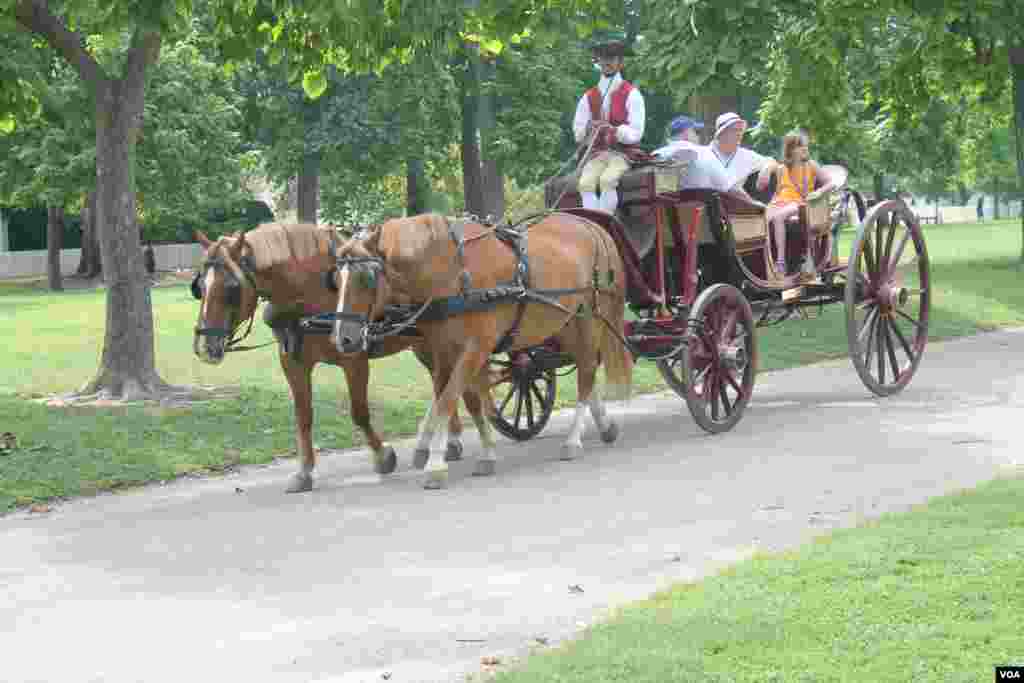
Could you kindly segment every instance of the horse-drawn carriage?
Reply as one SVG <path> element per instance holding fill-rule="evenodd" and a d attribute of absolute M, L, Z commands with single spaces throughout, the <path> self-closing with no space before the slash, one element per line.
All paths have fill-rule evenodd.
<path fill-rule="evenodd" d="M 654 360 L 668 385 L 685 400 L 698 425 L 710 432 L 725 432 L 739 421 L 752 393 L 757 357 L 754 328 L 784 321 L 805 308 L 844 302 L 849 355 L 866 388 L 883 397 L 905 388 L 916 371 L 927 340 L 930 295 L 928 257 L 921 229 L 914 214 L 898 199 L 880 203 L 867 212 L 861 195 L 846 185 L 846 170 L 837 166 L 825 167 L 837 188 L 807 204 L 787 226 L 787 260 L 791 263 L 805 253 L 807 234 L 812 240 L 816 280 L 806 283 L 774 272 L 774 246 L 763 206 L 748 203 L 732 195 L 701 189 L 678 190 L 681 166 L 650 165 L 629 171 L 620 182 L 621 208 L 618 214 L 581 209 L 573 175 L 555 179 L 545 187 L 548 208 L 580 215 L 603 226 L 615 239 L 627 270 L 628 302 L 635 316 L 626 323 L 625 337 L 636 357 Z M 514 353 L 494 361 L 505 373 L 497 386 L 495 425 L 506 436 L 524 440 L 537 434 L 545 425 L 555 400 L 556 372 L 568 361 L 549 345 Z M 837 257 L 839 232 L 846 226 L 856 230 L 848 263 Z"/>
<path fill-rule="evenodd" d="M 469 381 L 489 383 L 462 394 L 486 444 L 475 474 L 494 472 L 494 442 L 486 443 L 489 424 L 512 439 L 525 440 L 541 432 L 553 409 L 558 372 L 578 370 L 581 400 L 567 446 L 570 455 L 579 449 L 584 398 L 589 394 L 598 362 L 618 366 L 609 376 L 628 379 L 631 364 L 611 359 L 620 354 L 654 361 L 669 386 L 685 400 L 698 425 L 712 433 L 728 431 L 740 420 L 752 394 L 757 366 L 756 327 L 777 323 L 806 307 L 844 302 L 849 353 L 860 378 L 873 393 L 884 396 L 900 391 L 914 376 L 927 340 L 930 293 L 927 251 L 917 219 L 900 200 L 882 202 L 865 213 L 861 196 L 841 183 L 837 191 L 800 211 L 787 245 L 791 257 L 803 253 L 805 234 L 812 240 L 817 280 L 800 283 L 772 272 L 772 243 L 763 208 L 711 190 L 677 189 L 680 167 L 651 165 L 630 171 L 623 179 L 619 215 L 581 208 L 570 176 L 547 185 L 548 212 L 517 226 L 489 225 L 434 216 L 391 221 L 373 233 L 373 241 L 354 239 L 341 246 L 332 232 L 312 226 L 267 226 L 245 235 L 208 242 L 204 275 L 193 282 L 193 294 L 203 301 L 194 344 L 199 357 L 217 363 L 235 345 L 242 323 L 254 315 L 259 298 L 291 302 L 295 307 L 278 329 L 282 364 L 294 397 L 302 466 L 288 490 L 310 490 L 313 464 L 310 370 L 319 361 L 345 368 L 353 398 L 353 417 L 370 440 L 378 473 L 393 472 L 396 455 L 371 429 L 366 399 L 367 361 L 416 345 L 420 327 L 485 310 L 504 310 L 500 334 L 471 351 L 488 367 L 487 373 L 471 369 Z M 378 241 L 389 231 L 393 252 L 430 239 L 442 249 L 419 261 L 421 274 L 450 274 L 452 264 L 463 267 L 458 295 L 416 297 L 402 305 L 380 305 L 388 296 L 383 281 L 400 275 Z M 414 464 L 461 457 L 458 420 L 451 391 L 446 392 L 442 411 L 425 420 Z M 529 261 L 544 272 L 545 258 L 559 256 L 569 281 L 532 285 L 526 242 L 533 233 Z M 618 430 L 596 398 L 588 404 L 603 440 L 615 440 Z M 848 264 L 835 258 L 838 231 L 851 223 L 856 229 Z M 551 311 L 550 327 L 525 330 L 524 309 Z M 593 327 L 572 343 L 562 332 L 583 322 Z M 448 471 L 428 470 L 427 486 L 442 485 Z M 480 402 L 484 394 L 494 403 L 489 422 L 481 417 Z M 475 249 L 476 270 L 471 274 L 465 260 Z M 360 289 L 365 302 L 354 307 L 351 292 Z M 332 295 L 322 283 L 325 273 L 337 289 Z M 435 367 L 435 410 L 441 395 Z M 468 374 L 457 368 L 447 368 L 451 377 Z M 833 181 L 844 172 L 830 168 Z M 532 312 L 531 324 L 545 316 Z"/>

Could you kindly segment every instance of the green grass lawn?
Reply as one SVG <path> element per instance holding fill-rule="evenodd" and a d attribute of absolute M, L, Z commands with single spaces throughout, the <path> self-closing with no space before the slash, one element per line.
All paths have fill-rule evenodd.
<path fill-rule="evenodd" d="M 995 665 L 1024 664 L 1024 506 L 1024 478 L 991 482 L 971 492 L 940 498 L 907 514 L 889 515 L 858 528 L 840 531 L 786 554 L 756 557 L 698 583 L 680 584 L 645 601 L 628 606 L 564 647 L 528 658 L 516 671 L 497 675 L 497 683 L 583 683 L 726 683 L 802 682 L 901 683 L 912 681 L 959 683 L 993 681 Z"/>
<path fill-rule="evenodd" d="M 216 471 L 240 463 L 261 463 L 291 452 L 293 445 L 292 406 L 273 346 L 232 356 L 217 368 L 199 363 L 190 348 L 197 309 L 186 285 L 153 289 L 158 369 L 169 383 L 233 388 L 239 398 L 198 404 L 189 409 L 142 407 L 52 409 L 23 399 L 73 391 L 90 379 L 97 369 L 105 322 L 105 293 L 96 291 L 45 292 L 37 284 L 0 282 L 0 327 L 5 349 L 0 361 L 0 431 L 14 431 L 21 447 L 12 453 L 0 452 L 0 512 L 34 502 L 169 478 L 193 471 Z M 1024 290 L 1019 285 L 1020 227 L 1016 220 L 998 223 L 928 226 L 926 232 L 932 265 L 933 301 L 930 337 L 948 338 L 1003 326 L 1024 325 Z M 413 434 L 430 398 L 429 378 L 410 353 L 374 362 L 371 379 L 372 412 L 377 429 L 390 440 Z M 847 355 L 843 308 L 836 304 L 812 320 L 794 321 L 758 332 L 763 371 Z M 340 448 L 361 444 L 361 435 L 349 422 L 341 370 L 323 365 L 315 371 L 315 441 L 323 447 Z M 639 363 L 633 378 L 639 392 L 665 389 L 654 364 Z M 575 400 L 575 376 L 560 380 L 559 405 L 569 405 Z M 271 340 L 270 330 L 258 322 L 250 339 L 254 344 Z"/>

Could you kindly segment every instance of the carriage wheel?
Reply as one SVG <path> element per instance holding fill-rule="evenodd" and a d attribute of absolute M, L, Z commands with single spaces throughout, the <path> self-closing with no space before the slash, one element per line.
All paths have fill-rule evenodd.
<path fill-rule="evenodd" d="M 519 441 L 525 441 L 539 434 L 547 423 L 552 413 L 556 394 L 556 374 L 554 369 L 541 369 L 528 352 L 507 353 L 504 358 L 492 357 L 490 361 L 491 383 L 491 397 L 494 407 L 494 412 L 490 419 L 495 428 L 506 437 Z"/>
<path fill-rule="evenodd" d="M 757 357 L 753 316 L 749 303 L 739 290 L 727 284 L 716 284 L 703 291 L 695 303 L 690 315 L 695 322 L 683 350 L 672 358 L 658 362 L 658 367 L 669 386 L 686 400 L 689 410 L 699 426 L 710 433 L 721 433 L 729 430 L 738 423 L 752 395 Z"/>
<path fill-rule="evenodd" d="M 916 371 L 927 341 L 930 300 L 930 272 L 925 242 L 918 221 L 901 200 L 889 200 L 872 207 L 858 230 L 846 274 L 845 300 L 849 351 L 853 364 L 866 387 L 880 397 L 895 394 L 907 385 Z"/>

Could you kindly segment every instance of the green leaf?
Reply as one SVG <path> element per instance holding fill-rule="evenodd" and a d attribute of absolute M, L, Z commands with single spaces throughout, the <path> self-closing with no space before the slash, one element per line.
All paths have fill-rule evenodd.
<path fill-rule="evenodd" d="M 308 71 L 303 74 L 303 89 L 309 98 L 315 100 L 322 96 L 328 85 L 328 81 L 322 69 L 315 71 Z"/>
<path fill-rule="evenodd" d="M 0 118 L 0 133 L 7 134 L 13 133 L 16 128 L 16 121 L 13 115 L 8 114 Z"/>

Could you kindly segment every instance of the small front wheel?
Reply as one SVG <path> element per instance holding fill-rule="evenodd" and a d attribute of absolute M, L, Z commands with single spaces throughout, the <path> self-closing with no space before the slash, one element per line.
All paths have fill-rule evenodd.
<path fill-rule="evenodd" d="M 727 284 L 716 284 L 701 292 L 690 313 L 691 329 L 675 370 L 684 384 L 683 396 L 694 419 L 701 428 L 710 433 L 722 433 L 730 430 L 739 422 L 752 395 L 757 363 L 757 353 L 752 310 L 744 295 L 736 288 Z M 674 390 L 679 391 L 673 382 L 669 382 Z"/>
<path fill-rule="evenodd" d="M 532 438 L 541 432 L 546 425 L 552 413 L 556 396 L 557 378 L 554 369 L 542 369 L 527 351 L 508 353 L 504 358 L 492 357 L 490 361 L 491 393 L 494 408 L 490 421 L 499 432 L 510 439 L 524 441 Z"/>

